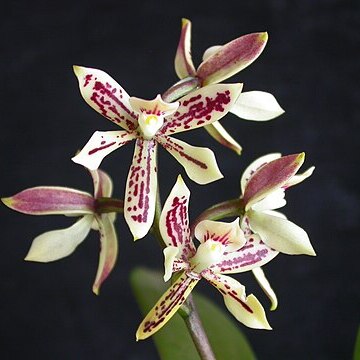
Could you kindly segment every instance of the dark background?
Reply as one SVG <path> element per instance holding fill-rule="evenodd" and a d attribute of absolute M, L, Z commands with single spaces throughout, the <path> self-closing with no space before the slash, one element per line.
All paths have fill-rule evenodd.
<path fill-rule="evenodd" d="M 269 31 L 269 43 L 257 62 L 230 80 L 245 82 L 244 90 L 261 90 L 273 93 L 287 112 L 281 117 L 269 123 L 246 122 L 230 115 L 222 122 L 245 148 L 241 158 L 216 143 L 201 129 L 180 136 L 193 145 L 210 146 L 215 152 L 225 179 L 204 187 L 185 180 L 192 190 L 191 209 L 192 218 L 213 203 L 238 196 L 240 174 L 250 161 L 265 153 L 279 151 L 285 154 L 306 151 L 307 157 L 305 168 L 315 164 L 315 174 L 303 184 L 288 191 L 286 213 L 290 219 L 306 229 L 318 254 L 316 258 L 280 255 L 265 268 L 279 298 L 279 310 L 268 314 L 273 332 L 250 330 L 239 324 L 250 340 L 259 359 L 350 359 L 359 321 L 360 294 L 358 276 L 359 192 L 357 171 L 359 148 L 358 108 L 359 104 L 359 2 L 342 0 L 201 1 L 157 2 L 94 1 L 70 2 L 9 1 L 2 3 L 0 19 L 1 139 L 1 196 L 9 196 L 25 188 L 40 185 L 61 185 L 92 192 L 91 180 L 84 169 L 69 160 L 77 149 L 82 147 L 95 130 L 115 130 L 114 125 L 96 113 L 82 101 L 71 67 L 72 63 L 106 70 L 132 95 L 151 99 L 176 81 L 173 63 L 182 17 L 191 18 L 193 25 L 193 59 L 199 64 L 202 52 L 209 46 L 224 43 L 243 34 L 260 31 Z M 94 231 L 72 256 L 51 264 L 26 263 L 22 260 L 35 236 L 45 231 L 70 225 L 73 220 L 61 216 L 35 217 L 15 213 L 2 206 L 0 210 L 1 238 L 1 302 L 0 353 L 2 359 L 114 359 L 157 359 L 157 354 L 151 340 L 135 343 L 135 331 L 142 318 L 127 283 L 129 271 L 138 264 L 162 269 L 162 255 L 151 235 L 135 244 L 121 216 L 117 223 L 120 253 L 116 269 L 104 285 L 99 298 L 92 294 L 91 287 L 97 266 L 98 236 Z M 122 197 L 133 148 L 129 145 L 107 157 L 102 166 L 114 179 L 116 196 Z M 165 151 L 160 151 L 160 181 L 163 197 L 167 195 L 178 173 L 185 173 Z M 268 302 L 250 276 L 244 274 L 236 277 L 268 307 Z M 209 293 L 221 303 L 220 297 L 211 288 Z"/>

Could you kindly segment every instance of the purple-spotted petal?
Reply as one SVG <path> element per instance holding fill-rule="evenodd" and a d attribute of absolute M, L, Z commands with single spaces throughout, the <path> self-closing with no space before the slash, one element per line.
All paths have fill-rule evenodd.
<path fill-rule="evenodd" d="M 166 136 L 157 136 L 156 139 L 184 168 L 189 178 L 198 183 L 199 184 L 206 184 L 217 180 L 223 177 L 217 165 L 214 153 L 210 149 L 201 147 L 195 147 L 172 137 Z"/>
<path fill-rule="evenodd" d="M 241 154 L 242 148 L 240 144 L 234 139 L 232 137 L 225 129 L 220 123 L 221 122 L 217 121 L 205 126 L 204 129 L 218 142 L 224 146 L 234 151 L 239 155 Z"/>
<path fill-rule="evenodd" d="M 242 247 L 246 243 L 246 239 L 244 234 L 239 225 L 239 218 L 230 223 L 217 221 L 208 220 L 204 220 L 199 223 L 195 228 L 195 237 L 202 243 L 209 241 L 213 241 L 221 243 L 224 247 L 224 251 L 234 251 Z"/>
<path fill-rule="evenodd" d="M 257 268 L 252 269 L 253 274 L 258 283 L 269 299 L 271 303 L 271 305 L 270 310 L 273 311 L 277 309 L 278 303 L 277 297 L 268 280 L 265 275 L 264 271 L 261 267 L 257 267 Z"/>
<path fill-rule="evenodd" d="M 94 196 L 97 200 L 97 198 L 106 197 L 111 197 L 112 193 L 113 185 L 112 181 L 109 175 L 103 171 L 98 169 L 99 170 L 94 170 L 90 171 L 91 176 L 92 176 L 94 187 Z"/>
<path fill-rule="evenodd" d="M 154 140 L 145 140 L 139 137 L 136 142 L 132 164 L 129 171 L 126 185 L 124 209 L 124 215 L 127 223 L 133 235 L 135 240 L 143 238 L 148 232 L 153 222 L 155 211 L 155 204 L 157 189 L 157 170 L 156 157 L 157 145 Z"/>
<path fill-rule="evenodd" d="M 261 200 L 272 192 L 285 185 L 296 173 L 304 161 L 305 155 L 304 153 L 282 156 L 281 158 L 274 160 L 259 168 L 250 178 L 246 185 L 243 197 L 246 211 L 255 203 Z"/>
<path fill-rule="evenodd" d="M 165 118 L 164 125 L 159 131 L 159 133 L 167 135 L 187 131 L 210 124 L 220 119 L 228 113 L 238 97 L 242 89 L 242 84 L 217 84 L 204 87 L 192 92 L 178 100 L 180 105 L 175 113 Z"/>
<path fill-rule="evenodd" d="M 197 71 L 197 75 L 202 81 L 203 86 L 206 85 L 220 82 L 230 77 L 250 65 L 262 52 L 266 44 L 268 37 L 267 32 L 262 33 L 255 33 L 242 36 L 224 45 L 211 56 L 201 63 Z"/>
<path fill-rule="evenodd" d="M 111 153 L 113 151 L 124 145 L 130 141 L 136 138 L 136 133 L 129 133 L 125 131 L 108 131 L 104 132 L 96 131 L 91 137 L 87 143 L 83 148 L 77 155 L 72 158 L 73 161 L 86 167 L 91 170 L 96 170 L 100 165 L 104 157 Z"/>
<path fill-rule="evenodd" d="M 91 68 L 87 68 L 79 66 L 74 66 L 74 72 L 78 79 L 80 91 L 85 101 L 95 110 L 99 113 L 118 125 L 127 130 L 135 130 L 137 127 L 137 115 L 131 108 L 129 101 L 129 96 L 123 88 L 112 78 L 106 73 L 100 70 Z"/>
<path fill-rule="evenodd" d="M 90 230 L 93 219 L 93 215 L 85 215 L 73 225 L 65 229 L 56 230 L 44 233 L 36 237 L 33 241 L 25 260 L 29 261 L 44 262 L 51 262 L 65 257 L 71 254 L 76 248 L 87 236 Z"/>
<path fill-rule="evenodd" d="M 245 287 L 233 278 L 226 276 L 217 274 L 207 271 L 202 274 L 223 296 L 226 307 L 236 319 L 245 325 L 251 328 L 271 330 L 271 328 L 266 318 L 265 312 L 262 306 L 253 294 L 246 296 Z"/>
<path fill-rule="evenodd" d="M 253 234 L 249 236 L 248 235 L 246 244 L 241 248 L 236 251 L 225 253 L 221 260 L 218 263 L 211 266 L 211 270 L 215 273 L 231 274 L 232 273 L 239 273 L 251 270 L 256 267 L 264 265 L 273 259 L 279 253 L 265 244 L 258 235 Z"/>
<path fill-rule="evenodd" d="M 156 99 L 150 100 L 145 100 L 140 98 L 134 97 L 130 97 L 129 101 L 131 105 L 134 110 L 140 113 L 149 114 L 147 115 L 166 116 L 174 113 L 177 109 L 180 103 L 176 102 L 170 103 L 163 101 L 161 95 L 157 95 Z"/>
<path fill-rule="evenodd" d="M 113 269 L 116 261 L 118 250 L 118 243 L 117 238 L 116 231 L 114 227 L 113 222 L 109 214 L 101 214 L 100 216 L 96 216 L 100 234 L 100 248 L 99 261 L 98 268 L 95 280 L 93 286 L 93 292 L 98 295 L 100 288 L 102 284 L 109 275 Z"/>
<path fill-rule="evenodd" d="M 241 118 L 246 120 L 261 121 L 267 121 L 275 118 L 279 116 L 284 113 L 284 110 L 282 109 L 273 95 L 269 93 L 261 91 L 250 91 L 241 93 L 234 105 L 230 111 L 234 114 Z"/>
<path fill-rule="evenodd" d="M 65 187 L 50 187 L 42 186 L 27 189 L 20 192 L 11 197 L 1 199 L 4 204 L 10 208 L 19 212 L 32 215 L 45 215 L 62 214 L 71 215 L 92 214 L 94 211 L 94 198 L 88 193 Z"/>
<path fill-rule="evenodd" d="M 173 272 L 177 272 L 181 270 L 188 269 L 189 267 L 189 263 L 181 259 L 179 259 L 180 253 L 180 248 L 175 246 L 168 246 L 163 250 L 164 256 L 164 277 L 163 277 L 165 282 L 169 280 L 171 277 Z"/>
<path fill-rule="evenodd" d="M 195 67 L 194 67 L 191 55 L 191 22 L 183 17 L 182 22 L 182 27 L 179 41 L 175 58 L 175 69 L 177 76 L 181 79 L 190 76 L 195 76 L 196 74 Z"/>
<path fill-rule="evenodd" d="M 303 254 L 315 256 L 315 252 L 310 242 L 308 235 L 302 228 L 291 222 L 278 216 L 269 215 L 267 213 L 250 210 L 247 214 L 249 221 L 250 227 L 254 232 L 258 234 L 265 243 L 272 248 L 284 253 L 292 255 L 299 254 Z"/>
<path fill-rule="evenodd" d="M 185 301 L 195 286 L 198 282 L 200 278 L 190 277 L 184 272 L 163 295 L 156 304 L 150 311 L 140 325 L 136 333 L 136 339 L 141 340 L 145 339 L 152 335 L 162 328 L 171 318 Z"/>
<path fill-rule="evenodd" d="M 179 250 L 179 257 L 186 259 L 190 258 L 195 252 L 195 248 L 190 236 L 188 208 L 189 202 L 190 192 L 180 175 L 179 175 L 176 182 L 171 191 L 165 203 L 160 217 L 159 226 L 163 240 L 168 247 L 177 247 Z"/>

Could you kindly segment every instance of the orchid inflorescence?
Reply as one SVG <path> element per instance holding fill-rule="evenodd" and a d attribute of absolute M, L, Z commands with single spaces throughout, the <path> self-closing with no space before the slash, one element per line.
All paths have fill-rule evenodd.
<path fill-rule="evenodd" d="M 180 175 L 165 202 L 159 218 L 155 217 L 158 193 L 157 154 L 159 145 L 165 149 L 183 166 L 188 177 L 199 184 L 207 184 L 222 178 L 214 153 L 208 148 L 192 146 L 173 137 L 178 133 L 202 127 L 218 142 L 240 154 L 241 147 L 218 121 L 230 112 L 245 120 L 266 121 L 281 115 L 283 110 L 271 94 L 261 91 L 242 92 L 243 83 L 228 84 L 220 83 L 250 65 L 262 52 L 267 42 L 267 33 L 254 33 L 240 37 L 222 46 L 214 46 L 205 51 L 202 62 L 196 70 L 191 57 L 191 22 L 184 18 L 175 59 L 175 69 L 180 81 L 152 100 L 146 100 L 131 96 L 105 72 L 92 68 L 74 66 L 81 94 L 86 102 L 96 111 L 120 127 L 122 130 L 96 131 L 82 149 L 71 159 L 88 169 L 94 184 L 94 195 L 67 187 L 41 186 L 24 190 L 11 197 L 3 198 L 3 203 L 14 210 L 31 215 L 61 214 L 79 217 L 69 228 L 44 233 L 34 239 L 25 260 L 43 262 L 51 262 L 70 255 L 92 229 L 99 231 L 101 247 L 98 268 L 92 290 L 98 295 L 101 286 L 114 267 L 118 250 L 116 230 L 114 224 L 117 213 L 122 213 L 135 240 L 144 238 L 152 227 L 158 228 L 164 248 L 165 281 L 172 280 L 171 284 L 140 325 L 136 334 L 137 339 L 145 339 L 163 327 L 184 303 L 197 283 L 204 278 L 220 292 L 227 308 L 237 320 L 252 328 L 271 329 L 262 306 L 253 294 L 247 296 L 243 284 L 227 275 L 251 271 L 271 301 L 271 309 L 276 309 L 277 299 L 261 267 L 281 253 L 315 255 L 307 233 L 276 210 L 286 205 L 285 191 L 313 174 L 314 166 L 299 174 L 297 173 L 304 161 L 304 153 L 285 156 L 273 153 L 260 157 L 246 168 L 240 180 L 241 193 L 238 199 L 223 202 L 219 211 L 216 205 L 206 210 L 190 225 L 188 211 L 190 191 Z M 103 171 L 98 169 L 104 157 L 132 140 L 136 142 L 134 154 L 128 175 L 123 201 L 112 198 L 112 179 Z M 230 216 L 236 219 L 231 222 L 218 221 Z"/>

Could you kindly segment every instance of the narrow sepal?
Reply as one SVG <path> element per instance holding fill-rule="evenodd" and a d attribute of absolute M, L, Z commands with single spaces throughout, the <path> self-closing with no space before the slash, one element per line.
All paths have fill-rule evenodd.
<path fill-rule="evenodd" d="M 136 133 L 129 133 L 126 131 L 105 131 L 107 132 L 96 131 L 91 137 L 87 143 L 79 153 L 71 159 L 75 162 L 82 165 L 91 170 L 96 170 L 100 165 L 103 159 L 109 154 L 120 147 L 124 145 L 130 141 L 136 138 Z"/>
<path fill-rule="evenodd" d="M 44 263 L 54 261 L 65 257 L 71 254 L 76 248 L 87 236 L 90 230 L 93 219 L 93 215 L 85 215 L 73 225 L 66 229 L 56 230 L 44 233 L 36 237 L 33 241 L 25 260 L 29 261 L 44 262 Z"/>
<path fill-rule="evenodd" d="M 220 82 L 228 78 L 247 67 L 249 65 L 261 54 L 266 44 L 268 37 L 267 32 L 255 33 L 242 36 L 224 45 L 211 56 L 201 63 L 197 71 L 197 76 L 202 80 L 203 86 L 206 85 Z"/>
<path fill-rule="evenodd" d="M 242 89 L 242 84 L 238 83 L 239 84 L 219 84 L 207 86 L 194 91 L 178 100 L 180 104 L 175 113 L 165 118 L 163 127 L 158 131 L 162 134 L 167 135 L 186 131 L 201 127 L 212 123 L 222 118 L 228 113 L 238 97 Z"/>
<path fill-rule="evenodd" d="M 273 259 L 274 257 L 278 255 L 278 251 L 274 250 L 264 243 L 258 235 L 254 234 L 247 235 L 247 240 L 244 246 L 237 250 L 225 253 L 219 262 L 211 266 L 211 270 L 217 273 L 229 274 L 234 273 L 242 273 L 264 265 Z"/>
<path fill-rule="evenodd" d="M 156 304 L 150 311 L 140 325 L 136 333 L 136 339 L 141 340 L 145 339 L 152 335 L 162 328 L 171 318 L 185 301 L 200 278 L 190 277 L 184 272 L 163 295 Z"/>
<path fill-rule="evenodd" d="M 166 245 L 176 247 L 179 249 L 179 257 L 187 259 L 195 253 L 195 248 L 190 236 L 188 209 L 190 195 L 190 191 L 184 182 L 181 176 L 179 175 L 176 182 L 171 191 L 165 203 L 160 217 L 159 226 L 162 238 Z"/>
<path fill-rule="evenodd" d="M 233 278 L 208 271 L 202 274 L 204 278 L 208 280 L 223 296 L 226 307 L 236 319 L 245 325 L 251 328 L 271 330 L 271 328 L 266 318 L 265 312 L 262 306 L 253 294 L 246 296 L 245 287 Z"/>
<path fill-rule="evenodd" d="M 191 54 L 191 22 L 183 17 L 182 22 L 182 27 L 181 32 L 174 63 L 177 76 L 181 79 L 190 76 L 195 76 L 196 72 L 192 59 Z"/>
<path fill-rule="evenodd" d="M 285 188 L 287 188 L 291 187 L 300 183 L 312 175 L 315 169 L 314 165 L 304 172 L 303 173 L 294 175 L 290 180 L 286 183 Z"/>
<path fill-rule="evenodd" d="M 275 311 L 278 305 L 278 300 L 276 295 L 264 273 L 263 269 L 261 267 L 257 267 L 257 268 L 252 269 L 253 274 L 256 280 L 269 299 L 271 303 L 270 311 Z"/>
<path fill-rule="evenodd" d="M 273 95 L 269 93 L 261 91 L 250 91 L 241 93 L 234 105 L 231 109 L 230 112 L 245 120 L 262 121 L 266 121 L 271 120 L 279 116 L 284 113 L 284 110 L 282 109 Z"/>
<path fill-rule="evenodd" d="M 171 279 L 172 273 L 180 271 L 189 268 L 189 264 L 186 260 L 179 259 L 180 255 L 180 248 L 179 248 L 175 246 L 168 246 L 163 250 L 164 258 L 164 280 L 165 282 Z"/>
<path fill-rule="evenodd" d="M 114 227 L 113 221 L 110 214 L 104 214 L 95 217 L 98 224 L 100 235 L 100 247 L 99 262 L 96 277 L 92 288 L 94 293 L 98 295 L 102 284 L 106 279 L 109 275 L 113 269 L 117 258 L 118 250 L 118 244 L 116 231 Z"/>
<path fill-rule="evenodd" d="M 78 79 L 81 94 L 86 102 L 95 110 L 102 115 L 123 128 L 127 130 L 135 130 L 137 127 L 137 116 L 131 108 L 129 101 L 129 96 L 123 88 L 111 77 L 103 71 L 96 69 L 77 66 L 73 66 L 74 72 Z"/>
<path fill-rule="evenodd" d="M 90 171 L 91 176 L 92 176 L 94 188 L 94 196 L 96 199 L 102 197 L 111 197 L 112 193 L 113 185 L 112 181 L 110 177 L 107 173 L 99 169 L 97 170 Z"/>
<path fill-rule="evenodd" d="M 292 255 L 297 254 L 316 255 L 307 234 L 302 228 L 291 222 L 278 216 L 274 216 L 263 212 L 250 210 L 247 215 L 251 229 L 260 236 L 263 241 L 269 246 L 274 249 L 281 252 Z"/>
<path fill-rule="evenodd" d="M 40 186 L 24 190 L 11 197 L 1 199 L 4 204 L 10 208 L 19 212 L 32 215 L 73 214 L 92 214 L 94 211 L 94 198 L 88 193 L 69 188 L 61 187 Z"/>
<path fill-rule="evenodd" d="M 214 153 L 209 148 L 198 147 L 192 146 L 180 140 L 167 136 L 157 136 L 156 139 L 184 168 L 189 178 L 198 183 L 199 184 L 206 184 L 221 179 L 223 176 L 220 171 L 217 164 Z"/>
<path fill-rule="evenodd" d="M 127 179 L 125 194 L 124 213 L 125 219 L 133 235 L 135 240 L 142 238 L 148 233 L 153 222 L 155 211 L 155 204 L 157 188 L 157 178 L 156 157 L 157 145 L 154 140 L 145 140 L 139 137 L 136 142 L 132 164 L 129 171 Z"/>
<path fill-rule="evenodd" d="M 209 134 L 211 136 L 219 143 L 224 146 L 234 151 L 239 155 L 240 155 L 242 151 L 242 147 L 241 146 L 225 129 L 220 123 L 221 122 L 217 121 L 205 126 L 204 128 Z"/>
<path fill-rule="evenodd" d="M 268 194 L 285 185 L 290 178 L 296 173 L 304 161 L 305 156 L 304 152 L 299 154 L 288 155 L 272 161 L 261 167 L 251 176 L 246 186 L 243 197 L 246 211 L 255 203 L 266 197 Z"/>

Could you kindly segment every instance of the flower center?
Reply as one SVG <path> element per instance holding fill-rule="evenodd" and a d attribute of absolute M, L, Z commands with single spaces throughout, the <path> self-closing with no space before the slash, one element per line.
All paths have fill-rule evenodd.
<path fill-rule="evenodd" d="M 159 116 L 152 114 L 151 115 L 145 114 L 140 114 L 139 119 L 138 121 L 141 132 L 145 139 L 151 139 L 162 126 L 164 121 L 163 116 Z"/>
<path fill-rule="evenodd" d="M 208 268 L 212 265 L 220 261 L 223 255 L 224 251 L 224 245 L 219 242 L 211 240 L 207 240 L 198 247 L 195 255 L 190 261 L 191 265 L 194 266 L 193 271 L 199 273 Z"/>

